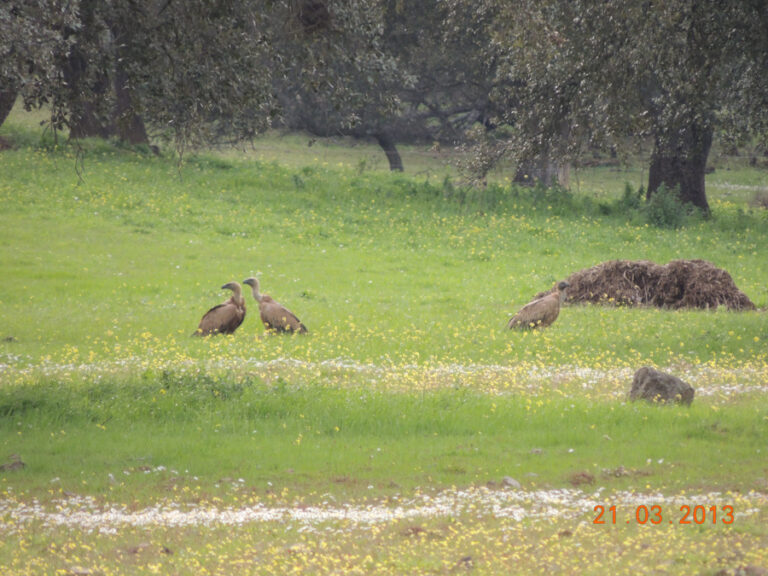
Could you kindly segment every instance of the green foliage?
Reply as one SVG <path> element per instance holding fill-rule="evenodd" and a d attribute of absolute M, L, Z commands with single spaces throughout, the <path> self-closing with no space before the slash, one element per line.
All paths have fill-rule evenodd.
<path fill-rule="evenodd" d="M 652 225 L 661 228 L 677 229 L 684 225 L 687 217 L 688 207 L 681 202 L 679 198 L 679 194 L 677 188 L 667 189 L 663 184 L 651 195 L 647 202 L 646 213 L 648 222 Z"/>
<path fill-rule="evenodd" d="M 697 217 L 701 219 L 701 213 L 695 206 L 682 202 L 677 188 L 669 189 L 662 184 L 648 199 L 644 212 L 648 223 L 659 228 L 678 229 L 694 221 Z"/>
<path fill-rule="evenodd" d="M 637 224 L 645 224 L 661 229 L 676 230 L 704 225 L 710 226 L 722 233 L 736 232 L 747 233 L 756 227 L 760 229 L 768 220 L 766 214 L 751 207 L 738 206 L 731 209 L 716 212 L 710 219 L 705 220 L 698 209 L 689 204 L 683 204 L 678 197 L 675 189 L 670 190 L 663 186 L 646 201 L 646 191 L 641 185 L 636 191 L 627 183 L 621 196 L 613 200 L 605 200 L 598 203 L 598 211 L 602 216 Z M 585 199 L 580 208 L 585 211 L 589 210 L 590 202 Z"/>
<path fill-rule="evenodd" d="M 49 101 L 52 97 L 52 87 L 59 73 L 57 66 L 65 59 L 71 48 L 73 39 L 69 33 L 78 26 L 78 2 L 64 2 L 57 0 L 13 0 L 0 3 L 0 103 L 7 92 L 12 94 L 11 105 L 19 92 L 28 105 Z M 0 126 L 5 119 L 7 111 L 0 104 Z"/>
<path fill-rule="evenodd" d="M 626 183 L 623 194 L 617 204 L 617 206 L 620 212 L 625 212 L 636 211 L 642 208 L 645 198 L 645 191 L 642 186 L 636 191 L 634 191 L 629 183 Z"/>

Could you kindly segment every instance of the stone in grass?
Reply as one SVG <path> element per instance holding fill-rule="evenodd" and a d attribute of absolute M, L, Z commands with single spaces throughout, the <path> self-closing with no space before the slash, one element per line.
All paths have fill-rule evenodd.
<path fill-rule="evenodd" d="M 0 465 L 0 470 L 1 472 L 17 470 L 24 468 L 26 466 L 19 455 L 14 454 L 8 457 L 8 462 Z"/>
<path fill-rule="evenodd" d="M 689 405 L 693 402 L 695 391 L 692 386 L 675 376 L 661 372 L 653 368 L 645 366 L 637 370 L 634 376 L 629 396 L 630 400 L 634 401 L 640 399 L 655 403 L 669 403 L 674 402 Z"/>
<path fill-rule="evenodd" d="M 573 486 L 577 486 L 587 484 L 593 484 L 595 480 L 594 476 L 588 472 L 584 471 L 580 471 L 575 473 L 570 476 L 569 481 Z"/>
<path fill-rule="evenodd" d="M 503 486 L 518 490 L 521 489 L 521 484 L 515 479 L 509 476 L 505 476 L 502 480 L 502 484 Z"/>

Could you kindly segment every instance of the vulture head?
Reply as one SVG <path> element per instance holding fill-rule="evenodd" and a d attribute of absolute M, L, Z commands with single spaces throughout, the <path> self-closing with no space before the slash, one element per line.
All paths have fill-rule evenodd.
<path fill-rule="evenodd" d="M 227 289 L 232 291 L 236 296 L 240 296 L 242 292 L 240 284 L 236 281 L 232 281 L 222 285 L 221 289 Z"/>

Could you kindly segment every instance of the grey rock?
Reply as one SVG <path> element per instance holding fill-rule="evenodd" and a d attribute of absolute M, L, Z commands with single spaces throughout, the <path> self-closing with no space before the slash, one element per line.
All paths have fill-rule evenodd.
<path fill-rule="evenodd" d="M 520 489 L 521 485 L 518 481 L 511 477 L 507 476 L 505 476 L 502 480 L 502 484 L 507 487 L 510 487 L 514 489 Z"/>
<path fill-rule="evenodd" d="M 637 370 L 634 376 L 629 396 L 630 400 L 644 400 L 655 403 L 668 403 L 672 402 L 689 405 L 693 402 L 695 391 L 693 387 L 679 378 L 670 374 L 664 373 L 650 367 L 644 366 Z"/>

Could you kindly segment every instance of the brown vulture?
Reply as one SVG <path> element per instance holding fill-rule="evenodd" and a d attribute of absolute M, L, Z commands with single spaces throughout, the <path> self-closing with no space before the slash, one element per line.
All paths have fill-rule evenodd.
<path fill-rule="evenodd" d="M 267 330 L 271 330 L 277 332 L 297 332 L 303 334 L 309 332 L 303 324 L 292 312 L 283 306 L 268 295 L 259 293 L 259 279 L 252 277 L 244 280 L 244 284 L 251 285 L 253 296 L 258 302 L 261 320 Z"/>
<path fill-rule="evenodd" d="M 234 281 L 225 284 L 220 288 L 232 290 L 233 294 L 228 300 L 210 309 L 202 318 L 197 329 L 193 335 L 202 336 L 217 334 L 232 334 L 242 323 L 246 314 L 246 308 L 240 284 Z"/>
<path fill-rule="evenodd" d="M 569 286 L 569 282 L 561 281 L 556 286 L 554 291 L 540 298 L 534 300 L 523 307 L 509 320 L 507 327 L 511 329 L 531 329 L 547 327 L 553 323 L 559 315 L 560 307 L 566 296 L 566 291 Z"/>

